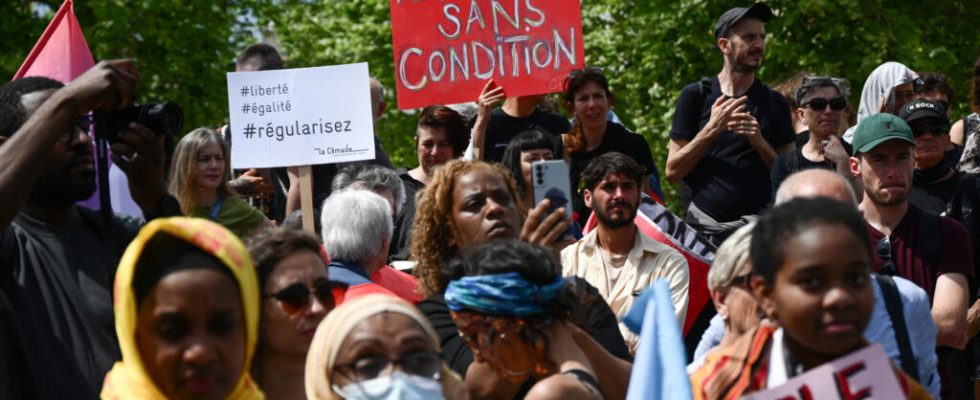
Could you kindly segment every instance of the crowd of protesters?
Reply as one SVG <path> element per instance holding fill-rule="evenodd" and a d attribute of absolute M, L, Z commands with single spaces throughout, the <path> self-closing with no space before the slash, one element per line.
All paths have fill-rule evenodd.
<path fill-rule="evenodd" d="M 171 150 L 165 137 L 138 123 L 129 123 L 112 144 L 112 160 L 126 175 L 130 195 L 143 217 L 111 216 L 76 204 L 97 190 L 88 113 L 131 106 L 141 75 L 132 60 L 102 61 L 68 85 L 43 77 L 20 78 L 0 87 L 0 255 L 0 398 L 214 399 L 623 399 L 638 380 L 632 373 L 644 336 L 623 321 L 646 303 L 640 294 L 664 280 L 673 329 L 692 325 L 686 370 L 694 399 L 729 399 L 772 388 L 838 358 L 875 344 L 881 345 L 907 398 L 968 399 L 980 392 L 980 301 L 978 297 L 980 158 L 980 58 L 973 67 L 969 116 L 952 116 L 953 90 L 942 73 L 919 73 L 897 62 L 884 62 L 867 77 L 855 111 L 846 79 L 802 73 L 773 89 L 755 77 L 764 60 L 767 21 L 777 16 L 765 3 L 725 11 L 714 27 L 715 48 L 724 60 L 719 72 L 683 87 L 676 101 L 663 174 L 681 187 L 684 223 L 718 248 L 706 277 L 693 273 L 684 253 L 639 228 L 643 201 L 662 201 L 659 176 L 647 139 L 630 131 L 612 112 L 614 97 L 604 70 L 588 66 L 566 76 L 561 97 L 567 116 L 545 109 L 546 95 L 507 98 L 492 80 L 475 100 L 476 115 L 468 118 L 446 105 L 421 109 L 414 137 L 418 163 L 395 169 L 375 134 L 376 158 L 362 162 L 312 167 L 314 210 L 301 210 L 297 168 L 232 171 L 230 129 L 201 127 L 188 131 Z M 550 197 L 535 202 L 532 165 L 541 160 L 565 160 L 571 197 L 564 205 Z M 284 63 L 274 47 L 258 43 L 240 53 L 235 71 L 281 70 Z M 375 124 L 386 108 L 384 88 L 374 79 L 370 88 Z M 699 314 L 689 314 L 694 287 L 708 287 L 709 305 Z M 303 228 L 302 212 L 314 212 L 316 225 Z"/>

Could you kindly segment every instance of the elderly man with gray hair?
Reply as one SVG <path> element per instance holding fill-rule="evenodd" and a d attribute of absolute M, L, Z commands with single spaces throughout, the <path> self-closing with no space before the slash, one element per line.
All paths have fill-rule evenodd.
<path fill-rule="evenodd" d="M 324 201 L 321 214 L 321 236 L 324 249 L 330 259 L 327 269 L 331 281 L 345 285 L 347 289 L 342 299 L 337 299 L 337 303 L 371 293 L 394 294 L 371 280 L 371 276 L 385 265 L 393 230 L 390 204 L 383 197 L 366 190 L 346 190 L 333 194 Z"/>
<path fill-rule="evenodd" d="M 772 192 L 775 194 L 783 180 L 792 173 L 806 169 L 819 168 L 838 172 L 841 176 L 850 177 L 849 159 L 851 152 L 851 146 L 837 136 L 847 124 L 844 118 L 844 111 L 847 107 L 849 92 L 846 82 L 841 79 L 825 76 L 808 76 L 794 94 L 800 107 L 795 110 L 800 121 L 807 127 L 809 131 L 799 134 L 808 136 L 806 143 L 791 153 L 780 155 L 772 166 L 771 172 Z"/>
<path fill-rule="evenodd" d="M 398 221 L 398 215 L 402 211 L 405 201 L 405 190 L 402 181 L 393 170 L 378 165 L 356 164 L 347 166 L 338 172 L 333 181 L 332 188 L 334 193 L 346 190 L 364 190 L 372 192 L 384 198 L 390 206 L 393 221 Z M 371 281 L 385 288 L 401 298 L 414 304 L 422 300 L 418 290 L 419 285 L 415 277 L 387 265 L 383 265 L 370 276 Z M 389 246 L 388 257 L 395 253 L 391 247 L 395 245 L 393 238 Z"/>

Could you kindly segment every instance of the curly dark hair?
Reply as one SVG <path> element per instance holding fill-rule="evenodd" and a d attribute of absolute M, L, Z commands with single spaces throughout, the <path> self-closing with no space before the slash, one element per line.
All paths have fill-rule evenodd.
<path fill-rule="evenodd" d="M 864 220 L 854 205 L 828 198 L 816 197 L 814 198 L 796 198 L 775 207 L 761 217 L 752 232 L 750 250 L 753 274 L 760 275 L 769 286 L 774 283 L 778 268 L 785 260 L 787 251 L 793 251 L 786 246 L 786 242 L 806 229 L 819 225 L 841 225 L 849 230 L 867 251 L 867 257 L 872 258 L 871 243 Z"/>
<path fill-rule="evenodd" d="M 453 153 L 455 158 L 460 158 L 469 144 L 470 134 L 465 118 L 460 114 L 451 108 L 441 105 L 426 106 L 422 111 L 417 126 L 420 128 L 424 127 L 429 129 L 438 128 L 445 129 L 453 148 Z M 414 137 L 418 140 L 419 134 L 417 130 Z"/>
<path fill-rule="evenodd" d="M 596 187 L 608 174 L 623 175 L 635 181 L 638 187 L 642 187 L 642 183 L 646 174 L 645 167 L 639 164 L 631 157 L 618 152 L 609 152 L 601 155 L 590 161 L 582 173 L 582 179 L 584 183 L 584 188 L 592 192 Z"/>
<path fill-rule="evenodd" d="M 510 171 L 498 164 L 492 164 L 480 161 L 451 160 L 437 168 L 433 177 L 423 191 L 418 194 L 416 214 L 413 224 L 411 258 L 418 263 L 412 273 L 418 278 L 421 294 L 425 297 L 444 292 L 447 282 L 442 272 L 442 265 L 458 254 L 459 249 L 455 244 L 451 244 L 455 227 L 451 216 L 453 205 L 453 196 L 456 180 L 460 176 L 475 170 L 488 169 L 496 173 L 505 181 L 514 205 L 518 204 L 516 184 Z"/>
<path fill-rule="evenodd" d="M 264 287 L 268 278 L 276 267 L 282 260 L 295 253 L 302 250 L 307 250 L 320 255 L 320 245 L 317 238 L 311 234 L 304 231 L 281 228 L 268 228 L 255 233 L 248 238 L 246 246 L 256 268 L 260 290 Z"/>

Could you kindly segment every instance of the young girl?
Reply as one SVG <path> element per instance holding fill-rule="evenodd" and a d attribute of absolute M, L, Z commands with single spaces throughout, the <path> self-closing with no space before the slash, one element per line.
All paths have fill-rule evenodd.
<path fill-rule="evenodd" d="M 809 370 L 858 350 L 868 345 L 862 335 L 871 315 L 874 299 L 873 289 L 870 282 L 871 246 L 863 220 L 853 206 L 826 198 L 792 200 L 775 208 L 760 219 L 752 234 L 751 250 L 752 268 L 752 288 L 763 309 L 779 326 L 764 324 L 729 347 L 710 354 L 701 368 L 691 376 L 695 399 L 733 399 L 749 393 L 779 386 L 786 381 Z M 930 398 L 921 386 L 898 369 L 893 367 L 899 382 L 909 399 Z"/>

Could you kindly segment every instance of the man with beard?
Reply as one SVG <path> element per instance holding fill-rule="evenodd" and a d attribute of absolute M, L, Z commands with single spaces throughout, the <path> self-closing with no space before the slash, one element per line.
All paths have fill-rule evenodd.
<path fill-rule="evenodd" d="M 112 285 L 116 266 L 130 240 L 134 237 L 141 221 L 121 218 L 103 219 L 98 212 L 74 205 L 92 194 L 96 187 L 91 138 L 87 135 L 90 111 L 129 107 L 137 93 L 138 72 L 131 60 L 103 61 L 66 86 L 51 79 L 36 77 L 19 79 L 0 86 L 0 157 L 6 165 L 0 171 L 0 289 L 12 304 L 17 321 L 3 320 L 2 324 L 18 324 L 27 364 L 26 372 L 33 376 L 33 389 L 39 398 L 97 398 L 106 372 L 120 356 L 113 323 Z M 163 179 L 164 163 L 163 138 L 139 124 L 131 123 L 112 146 L 114 162 L 128 175 L 132 197 L 148 218 L 180 211 L 175 199 L 167 196 Z"/>
<path fill-rule="evenodd" d="M 620 319 L 631 309 L 636 295 L 658 279 L 666 279 L 670 288 L 675 313 L 680 326 L 684 325 L 688 301 L 689 274 L 687 262 L 679 252 L 642 234 L 634 224 L 641 194 L 641 184 L 646 171 L 630 157 L 616 151 L 601 155 L 590 162 L 583 173 L 584 188 L 583 195 L 586 205 L 594 211 L 599 224 L 587 235 L 561 252 L 563 275 L 582 277 L 596 288 Z M 620 323 L 620 329 L 631 351 L 636 352 L 640 337 Z"/>
<path fill-rule="evenodd" d="M 912 184 L 913 168 L 913 150 L 916 143 L 912 130 L 904 120 L 891 114 L 879 113 L 866 118 L 857 126 L 852 143 L 855 155 L 850 158 L 851 173 L 864 184 L 864 196 L 859 206 L 867 223 L 869 234 L 875 246 L 875 270 L 881 274 L 899 275 L 914 282 L 926 291 L 932 304 L 931 313 L 938 330 L 936 341 L 940 360 L 939 365 L 944 394 L 952 386 L 949 380 L 953 375 L 944 346 L 963 350 L 969 338 L 967 330 L 967 309 L 969 305 L 969 283 L 974 274 L 969 236 L 963 225 L 949 218 L 935 215 L 909 204 L 908 199 Z"/>
<path fill-rule="evenodd" d="M 687 208 L 686 222 L 717 244 L 765 208 L 772 198 L 769 172 L 778 154 L 790 152 L 794 147 L 795 136 L 786 99 L 756 79 L 755 72 L 761 65 L 765 46 L 765 24 L 774 14 L 765 3 L 757 3 L 747 8 L 732 8 L 720 17 L 714 30 L 717 47 L 723 55 L 724 67 L 715 77 L 701 79 L 684 87 L 678 101 L 670 134 L 666 172 L 667 179 L 674 183 L 681 181 L 690 189 L 691 201 Z"/>

